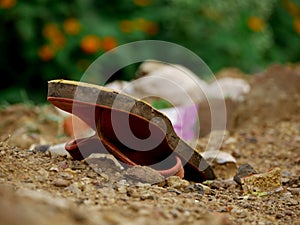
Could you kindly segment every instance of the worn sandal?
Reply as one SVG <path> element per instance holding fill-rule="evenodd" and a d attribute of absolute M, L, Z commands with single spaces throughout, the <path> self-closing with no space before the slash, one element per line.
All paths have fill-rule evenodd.
<path fill-rule="evenodd" d="M 216 179 L 213 170 L 197 150 L 191 147 L 176 134 L 169 119 L 162 113 L 154 108 L 146 102 L 108 88 L 91 84 L 66 80 L 53 80 L 48 82 L 48 101 L 57 107 L 78 117 L 96 131 L 95 135 L 91 137 L 78 139 L 67 142 L 65 148 L 75 160 L 80 160 L 88 157 L 91 153 L 108 152 L 113 155 L 126 166 L 142 165 L 152 167 L 165 177 L 176 175 L 192 181 L 200 182 L 207 180 Z"/>

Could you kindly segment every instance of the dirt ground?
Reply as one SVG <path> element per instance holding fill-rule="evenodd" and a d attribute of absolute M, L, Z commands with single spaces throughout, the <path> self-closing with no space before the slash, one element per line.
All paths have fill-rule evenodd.
<path fill-rule="evenodd" d="M 231 107 L 230 123 L 221 150 L 231 154 L 236 158 L 237 166 L 248 162 L 258 172 L 265 172 L 275 167 L 279 167 L 281 171 L 282 190 L 270 194 L 258 195 L 245 194 L 239 185 L 231 179 L 224 179 L 220 177 L 213 181 L 201 185 L 172 177 L 165 182 L 158 184 L 141 183 L 128 178 L 125 171 L 121 170 L 108 159 L 103 159 L 94 167 L 83 161 L 73 161 L 69 158 L 29 149 L 34 145 L 63 143 L 71 138 L 64 134 L 63 119 L 51 105 L 36 106 L 19 104 L 3 108 L 0 113 L 0 224 L 41 224 L 75 224 L 90 225 L 101 224 L 105 225 L 130 224 L 209 224 L 213 225 L 244 224 L 300 224 L 300 65 L 273 65 L 264 72 L 245 78 L 251 83 L 251 90 L 244 101 Z M 198 139 L 200 151 L 208 140 L 208 136 Z M 230 172 L 225 166 L 220 168 L 225 174 Z M 225 73 L 236 75 L 236 70 L 230 70 Z"/>

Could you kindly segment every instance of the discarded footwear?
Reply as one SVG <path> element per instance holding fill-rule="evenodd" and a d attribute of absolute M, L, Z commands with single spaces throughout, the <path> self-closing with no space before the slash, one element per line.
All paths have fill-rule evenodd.
<path fill-rule="evenodd" d="M 82 138 L 68 142 L 65 147 L 72 157 L 79 160 L 87 157 L 92 153 L 109 152 L 126 165 L 135 165 L 150 166 L 158 171 L 165 176 L 177 175 L 186 179 L 201 182 L 205 180 L 210 180 L 215 178 L 213 170 L 197 150 L 192 148 L 176 134 L 169 119 L 163 114 L 144 101 L 135 98 L 104 87 L 86 83 L 64 80 L 53 80 L 48 82 L 48 101 L 57 107 L 61 109 L 77 116 L 96 131 L 96 135 L 88 138 Z"/>

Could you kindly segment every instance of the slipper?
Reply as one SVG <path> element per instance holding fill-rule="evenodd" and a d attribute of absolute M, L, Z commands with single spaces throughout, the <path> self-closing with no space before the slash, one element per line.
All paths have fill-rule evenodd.
<path fill-rule="evenodd" d="M 91 153 L 108 152 L 116 157 L 125 166 L 134 166 L 136 165 L 149 166 L 156 170 L 165 177 L 176 175 L 191 181 L 200 182 L 215 179 L 214 173 L 211 167 L 200 154 L 198 150 L 192 148 L 176 134 L 170 121 L 164 114 L 154 108 L 146 102 L 129 95 L 101 86 L 80 82 L 65 80 L 53 80 L 48 82 L 48 99 L 53 105 L 78 117 L 97 132 L 94 136 L 86 138 L 81 138 L 67 142 L 65 148 L 75 160 L 80 160 L 88 157 Z"/>

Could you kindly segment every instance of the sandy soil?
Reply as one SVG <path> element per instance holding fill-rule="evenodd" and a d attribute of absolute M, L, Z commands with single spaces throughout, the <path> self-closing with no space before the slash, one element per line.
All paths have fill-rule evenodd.
<path fill-rule="evenodd" d="M 93 166 L 83 161 L 73 161 L 69 158 L 28 149 L 33 145 L 62 143 L 70 139 L 63 131 L 62 119 L 52 105 L 35 106 L 22 104 L 9 106 L 0 111 L 0 224 L 78 224 L 87 225 L 102 224 L 106 225 L 129 224 L 223 224 L 300 224 L 300 70 L 298 65 L 274 65 L 261 74 L 247 78 L 251 84 L 252 89 L 243 102 L 231 107 L 231 122 L 221 148 L 235 157 L 238 165 L 245 163 L 251 164 L 257 172 L 265 172 L 272 168 L 277 167 L 281 168 L 282 190 L 261 196 L 245 194 L 239 185 L 232 180 L 221 177 L 203 185 L 172 177 L 163 182 L 153 185 L 132 180 L 109 159 L 103 159 Z M 228 165 L 221 165 L 214 170 L 222 170 L 224 176 L 232 172 Z M 208 140 L 208 136 L 198 139 L 200 151 Z"/>

